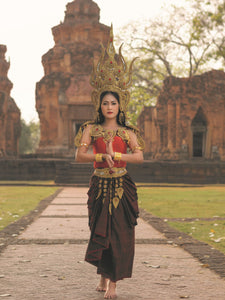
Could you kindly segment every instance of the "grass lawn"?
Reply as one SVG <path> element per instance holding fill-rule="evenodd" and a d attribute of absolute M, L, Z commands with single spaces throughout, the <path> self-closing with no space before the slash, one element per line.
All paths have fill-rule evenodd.
<path fill-rule="evenodd" d="M 156 216 L 167 219 L 174 218 L 212 218 L 216 216 L 221 217 L 225 217 L 225 186 L 221 185 L 215 185 L 213 186 L 193 187 L 189 186 L 185 187 L 140 187 L 138 188 L 139 202 L 139 206 L 143 208 L 147 211 Z M 225 253 L 225 221 L 202 221 L 200 220 L 193 223 L 183 222 L 170 222 L 168 219 L 170 225 L 181 231 L 182 231 L 191 235 L 197 239 L 206 242 L 215 248 Z"/>
<path fill-rule="evenodd" d="M 41 185 L 53 185 L 55 184 L 53 180 L 45 181 L 36 181 L 38 180 L 34 181 L 10 181 L 0 180 L 0 184 L 1 186 L 6 185 L 34 185 L 32 186 Z"/>
<path fill-rule="evenodd" d="M 199 221 L 179 223 L 177 222 L 168 222 L 170 226 L 171 226 L 190 235 L 194 238 L 198 240 L 200 240 L 209 244 L 214 248 L 219 250 L 225 254 L 225 220 L 209 221 L 203 221 L 199 220 Z"/>
<path fill-rule="evenodd" d="M 49 196 L 55 192 L 59 187 L 54 187 L 32 186 L 0 186 L 0 230 L 21 217 L 27 214 L 36 207 L 41 200 Z"/>

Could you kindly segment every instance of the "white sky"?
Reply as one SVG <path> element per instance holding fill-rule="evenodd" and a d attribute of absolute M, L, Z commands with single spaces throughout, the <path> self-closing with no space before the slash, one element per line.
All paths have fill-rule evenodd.
<path fill-rule="evenodd" d="M 10 61 L 10 67 L 8 75 L 13 84 L 13 88 L 11 94 L 21 111 L 21 117 L 28 122 L 32 120 L 38 121 L 38 115 L 35 108 L 35 85 L 44 75 L 41 58 L 54 44 L 51 28 L 59 24 L 64 18 L 67 3 L 73 1 L 63 0 L 0 0 L 0 44 L 7 45 L 6 59 Z M 159 12 L 164 1 L 173 3 L 183 1 L 174 0 L 94 0 L 98 5 L 100 9 L 100 22 L 107 25 L 113 23 L 114 29 L 114 34 L 118 33 L 120 27 L 134 20 L 150 18 Z"/>

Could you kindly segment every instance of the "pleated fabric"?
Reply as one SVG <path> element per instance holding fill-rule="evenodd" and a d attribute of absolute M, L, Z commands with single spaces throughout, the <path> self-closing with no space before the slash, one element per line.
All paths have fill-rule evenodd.
<path fill-rule="evenodd" d="M 129 174 L 125 174 L 120 180 L 122 182 L 123 194 L 116 208 L 113 204 L 111 211 L 109 208 L 112 198 L 115 194 L 116 184 L 116 178 L 104 178 L 106 191 L 108 192 L 103 193 L 103 186 L 99 185 L 100 177 L 93 175 L 90 181 L 90 187 L 88 193 L 88 202 L 89 224 L 91 233 L 85 257 L 86 261 L 97 267 L 97 273 L 100 274 L 113 281 L 117 281 L 122 279 L 131 277 L 133 265 L 135 240 L 135 225 L 137 225 L 137 220 L 139 212 L 137 198 L 137 189 Z M 98 190 L 102 188 L 102 192 Z"/>

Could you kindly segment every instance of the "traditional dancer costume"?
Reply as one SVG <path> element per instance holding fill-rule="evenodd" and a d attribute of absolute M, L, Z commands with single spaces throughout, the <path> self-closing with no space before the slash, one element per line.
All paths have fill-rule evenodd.
<path fill-rule="evenodd" d="M 95 170 L 90 182 L 90 187 L 88 193 L 88 201 L 89 223 L 91 234 L 86 253 L 85 260 L 97 267 L 97 273 L 102 275 L 112 281 L 116 281 L 126 278 L 131 277 L 133 264 L 134 252 L 134 227 L 137 223 L 138 213 L 138 207 L 136 187 L 126 170 L 126 162 L 121 160 L 121 154 L 138 149 L 143 150 L 144 144 L 137 128 L 133 126 L 127 125 L 116 130 L 106 130 L 98 122 L 88 122 L 82 125 L 75 139 L 75 143 L 76 147 L 81 146 L 82 133 L 87 126 L 91 126 L 90 135 L 94 154 L 96 154 L 96 160 L 94 163 Z M 125 114 L 130 95 L 127 89 L 131 84 L 131 80 L 132 62 L 128 71 L 120 49 L 116 60 L 116 55 L 113 43 L 113 33 L 111 28 L 107 50 L 103 49 L 101 57 L 96 69 L 94 67 L 91 78 L 91 84 L 94 88 L 92 95 L 92 99 L 96 108 L 97 114 L 100 106 L 100 96 L 102 92 L 107 91 L 117 92 L 120 99 L 120 112 L 119 119 L 125 120 Z M 115 152 L 113 168 L 109 169 L 107 162 L 102 161 L 100 154 L 106 153 L 106 142 L 113 137 L 113 151 Z M 129 130 L 136 134 L 138 144 L 134 149 L 130 149 L 130 141 Z"/>

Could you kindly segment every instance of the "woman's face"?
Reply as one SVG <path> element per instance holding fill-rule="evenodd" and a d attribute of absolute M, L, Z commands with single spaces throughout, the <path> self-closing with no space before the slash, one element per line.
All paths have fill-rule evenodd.
<path fill-rule="evenodd" d="M 101 107 L 102 112 L 103 116 L 107 119 L 112 119 L 116 118 L 119 112 L 119 104 L 117 99 L 111 94 L 106 94 L 102 100 Z"/>

